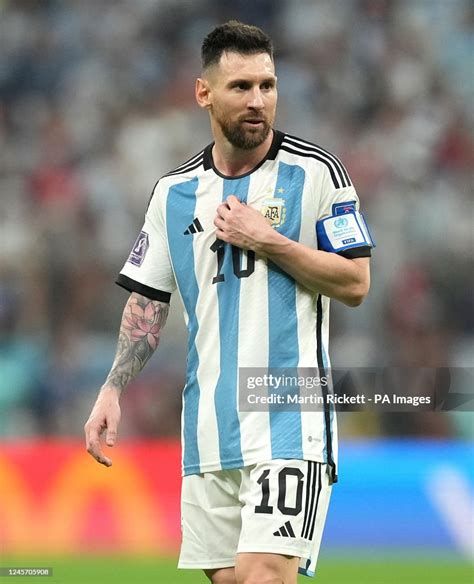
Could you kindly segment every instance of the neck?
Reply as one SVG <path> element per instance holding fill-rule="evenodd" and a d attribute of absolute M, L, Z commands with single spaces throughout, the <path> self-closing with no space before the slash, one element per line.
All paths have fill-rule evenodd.
<path fill-rule="evenodd" d="M 219 172 L 226 176 L 238 176 L 247 173 L 257 166 L 266 156 L 271 146 L 273 139 L 273 131 L 271 131 L 263 143 L 257 147 L 250 150 L 245 150 L 237 148 L 230 144 L 224 136 L 219 136 L 215 135 L 215 142 L 212 150 L 212 154 L 214 165 Z"/>

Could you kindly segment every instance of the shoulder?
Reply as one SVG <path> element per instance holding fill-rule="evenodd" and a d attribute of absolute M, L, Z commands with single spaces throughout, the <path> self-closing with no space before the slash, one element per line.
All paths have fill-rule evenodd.
<path fill-rule="evenodd" d="M 280 148 L 281 150 L 290 154 L 296 160 L 303 161 L 307 167 L 313 166 L 320 169 L 322 166 L 324 171 L 328 173 L 336 189 L 346 187 L 352 186 L 348 173 L 341 161 L 336 155 L 316 144 L 296 136 L 284 133 Z"/>
<path fill-rule="evenodd" d="M 206 147 L 178 166 L 174 169 L 169 172 L 162 177 L 159 182 L 164 179 L 178 177 L 192 173 L 196 175 L 199 170 L 199 167 L 204 167 L 204 158 Z"/>
<path fill-rule="evenodd" d="M 196 178 L 200 173 L 205 171 L 204 164 L 204 154 L 206 149 L 205 148 L 157 180 L 152 190 L 148 203 L 148 209 L 153 199 L 155 201 L 160 198 L 160 192 L 164 197 L 171 187 L 182 182 Z"/>

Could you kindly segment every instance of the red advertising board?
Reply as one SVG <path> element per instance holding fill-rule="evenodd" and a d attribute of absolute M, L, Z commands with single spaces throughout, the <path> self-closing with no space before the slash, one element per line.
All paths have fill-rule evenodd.
<path fill-rule="evenodd" d="M 38 442 L 2 444 L 0 448 L 0 547 L 4 553 L 45 552 L 65 553 L 94 552 L 168 553 L 177 551 L 180 539 L 179 503 L 180 495 L 180 446 L 178 442 L 157 441 L 121 444 L 108 453 L 113 459 L 113 467 L 107 468 L 98 464 L 86 453 L 83 445 L 75 442 L 42 441 Z"/>

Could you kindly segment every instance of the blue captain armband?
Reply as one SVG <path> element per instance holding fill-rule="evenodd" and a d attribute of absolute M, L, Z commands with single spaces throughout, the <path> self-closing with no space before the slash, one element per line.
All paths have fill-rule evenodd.
<path fill-rule="evenodd" d="M 372 239 L 365 221 L 361 213 L 355 210 L 353 211 L 334 215 L 321 220 L 316 223 L 316 229 L 319 249 L 327 252 L 340 253 L 353 248 L 362 247 L 375 247 L 375 243 Z"/>

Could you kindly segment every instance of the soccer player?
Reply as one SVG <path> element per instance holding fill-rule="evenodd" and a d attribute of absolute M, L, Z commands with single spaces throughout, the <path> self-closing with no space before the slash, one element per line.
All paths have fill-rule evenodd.
<path fill-rule="evenodd" d="M 183 456 L 181 568 L 202 568 L 214 584 L 295 584 L 298 572 L 313 576 L 332 486 L 337 479 L 337 438 L 334 412 L 329 409 L 244 411 L 238 405 L 238 373 L 247 367 L 292 369 L 308 367 L 327 370 L 328 322 L 330 297 L 354 307 L 362 302 L 369 289 L 369 259 L 372 243 L 360 212 L 358 199 L 346 170 L 337 157 L 313 144 L 273 129 L 278 92 L 271 41 L 259 28 L 232 21 L 215 28 L 202 43 L 202 76 L 196 80 L 196 102 L 209 113 L 214 142 L 157 182 L 147 209 L 144 225 L 116 282 L 131 293 L 123 314 L 115 361 L 85 426 L 87 451 L 99 462 L 109 467 L 113 462 L 101 451 L 100 436 L 106 430 L 106 444 L 115 444 L 120 415 L 119 398 L 124 388 L 140 371 L 156 349 L 167 316 L 171 294 L 177 289 L 183 301 L 189 336 L 186 385 L 183 392 L 182 435 Z"/>

